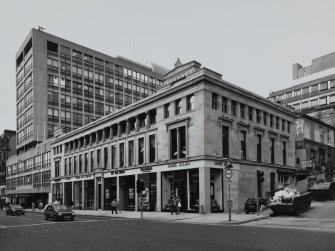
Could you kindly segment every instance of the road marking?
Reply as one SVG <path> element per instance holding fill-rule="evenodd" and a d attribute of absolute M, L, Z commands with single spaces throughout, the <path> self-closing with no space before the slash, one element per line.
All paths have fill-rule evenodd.
<path fill-rule="evenodd" d="M 0 228 L 7 228 L 7 226 L 1 225 L 0 224 Z"/>
<path fill-rule="evenodd" d="M 22 219 L 27 220 L 31 220 L 33 219 L 22 217 L 19 218 Z"/>

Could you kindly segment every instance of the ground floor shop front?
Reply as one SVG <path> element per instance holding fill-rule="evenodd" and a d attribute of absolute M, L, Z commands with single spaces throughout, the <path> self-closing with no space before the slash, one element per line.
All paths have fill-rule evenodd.
<path fill-rule="evenodd" d="M 101 170 L 96 170 L 94 174 L 58 179 L 52 181 L 52 199 L 77 209 L 90 210 L 111 210 L 111 201 L 116 200 L 120 210 L 140 210 L 143 203 L 143 210 L 150 211 L 165 211 L 170 210 L 170 196 L 180 197 L 181 205 L 180 210 L 184 212 L 222 212 L 227 211 L 227 200 L 231 200 L 233 205 L 233 210 L 238 210 L 243 209 L 244 202 L 249 197 L 253 197 L 256 193 L 258 186 L 262 185 L 262 191 L 259 197 L 265 196 L 265 191 L 275 188 L 276 170 L 268 167 L 263 167 L 259 168 L 254 166 L 235 164 L 233 169 L 233 175 L 229 183 L 225 177 L 225 171 L 223 162 L 217 161 L 193 161 L 181 162 L 158 166 L 148 166 L 135 169 L 118 170 L 112 171 Z M 271 180 L 267 180 L 262 184 L 256 185 L 256 169 L 271 171 Z M 143 180 L 145 185 L 145 191 L 141 194 L 137 194 L 136 183 L 137 180 Z"/>
<path fill-rule="evenodd" d="M 16 204 L 20 205 L 25 208 L 32 208 L 34 204 L 36 209 L 40 207 L 44 208 L 45 205 L 49 203 L 50 199 L 50 193 L 19 193 L 15 194 L 7 194 L 6 201 L 7 203 L 12 204 Z"/>

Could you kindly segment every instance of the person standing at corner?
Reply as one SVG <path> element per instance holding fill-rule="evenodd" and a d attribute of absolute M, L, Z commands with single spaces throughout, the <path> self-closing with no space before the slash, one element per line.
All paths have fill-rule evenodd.
<path fill-rule="evenodd" d="M 174 211 L 177 215 L 176 206 L 176 200 L 174 196 L 172 194 L 170 198 L 170 203 L 171 215 L 173 215 Z"/>
<path fill-rule="evenodd" d="M 113 215 L 115 210 L 116 215 L 117 213 L 118 215 L 117 210 L 117 203 L 115 198 L 111 203 L 111 211 Z"/>
<path fill-rule="evenodd" d="M 176 201 L 176 214 L 180 214 L 179 213 L 181 209 L 181 201 L 179 196 L 177 196 Z"/>

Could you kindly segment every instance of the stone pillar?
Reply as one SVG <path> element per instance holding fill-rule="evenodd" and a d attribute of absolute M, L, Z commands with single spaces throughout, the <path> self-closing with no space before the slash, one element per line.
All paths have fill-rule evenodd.
<path fill-rule="evenodd" d="M 199 170 L 199 211 L 201 214 L 202 207 L 204 213 L 210 213 L 210 168 L 202 167 L 200 167 Z"/>
<path fill-rule="evenodd" d="M 105 129 L 102 129 L 102 142 L 105 142 L 106 138 L 106 134 Z"/>
<path fill-rule="evenodd" d="M 72 192 L 71 201 L 74 202 L 75 196 L 75 192 L 74 181 L 71 182 L 72 186 Z"/>
<path fill-rule="evenodd" d="M 82 209 L 85 209 L 84 205 L 86 205 L 85 198 L 85 182 L 86 181 L 82 180 L 82 192 L 81 196 L 82 200 L 81 198 L 82 204 Z"/>
<path fill-rule="evenodd" d="M 262 111 L 260 111 L 260 124 L 265 124 L 263 123 L 264 121 L 264 112 Z"/>
<path fill-rule="evenodd" d="M 135 190 L 134 188 L 135 192 L 134 190 L 135 194 L 135 211 L 138 211 L 139 200 L 138 199 L 139 194 L 137 194 L 136 182 L 138 179 L 138 174 L 135 174 L 135 186 L 134 184 Z"/>
<path fill-rule="evenodd" d="M 131 120 L 127 119 L 126 124 L 126 134 L 128 135 L 130 132 L 130 121 Z"/>
<path fill-rule="evenodd" d="M 146 112 L 145 125 L 146 129 L 149 129 L 151 124 L 150 117 L 150 113 L 148 112 Z"/>
<path fill-rule="evenodd" d="M 138 115 L 135 116 L 136 120 L 135 127 L 135 131 L 138 132 L 140 128 L 140 119 Z"/>
<path fill-rule="evenodd" d="M 270 118 L 271 118 L 269 113 L 267 113 L 266 117 L 267 115 L 267 126 L 270 127 L 271 121 L 270 123 Z"/>
<path fill-rule="evenodd" d="M 102 175 L 101 180 L 101 198 L 100 196 L 101 200 L 101 209 L 104 210 L 104 178 Z"/>
<path fill-rule="evenodd" d="M 236 117 L 240 117 L 240 111 L 241 107 L 240 106 L 241 104 L 237 102 L 236 103 Z"/>
<path fill-rule="evenodd" d="M 118 202 L 120 199 L 120 187 L 119 176 L 116 176 L 116 196 Z"/>
<path fill-rule="evenodd" d="M 62 204 L 65 205 L 65 182 L 63 182 L 62 185 L 62 192 L 63 196 L 62 200 Z"/>
<path fill-rule="evenodd" d="M 254 108 L 252 108 L 252 121 L 256 123 L 257 121 L 257 116 L 256 109 Z"/>
<path fill-rule="evenodd" d="M 180 131 L 179 127 L 175 129 L 177 129 L 177 158 L 180 158 L 180 150 L 181 152 L 180 145 Z"/>
<path fill-rule="evenodd" d="M 190 182 L 189 173 L 189 169 L 187 169 L 187 209 L 190 210 Z"/>
<path fill-rule="evenodd" d="M 97 210 L 97 179 L 94 174 L 94 208 L 93 206 L 94 210 Z"/>
<path fill-rule="evenodd" d="M 92 146 L 93 143 L 93 139 L 92 132 L 89 136 L 89 146 Z"/>
<path fill-rule="evenodd" d="M 162 172 L 158 171 L 156 173 L 156 190 L 157 188 L 156 195 L 156 211 L 160 211 L 162 210 L 162 206 L 161 191 L 162 187 L 161 180 L 161 173 Z"/>
<path fill-rule="evenodd" d="M 278 118 L 279 122 L 278 125 L 279 123 L 279 128 L 277 129 L 282 130 L 282 125 L 283 121 L 280 117 L 279 120 Z"/>
<path fill-rule="evenodd" d="M 96 133 L 95 131 L 96 138 L 95 139 L 95 143 L 98 144 L 99 140 L 99 131 L 97 131 Z"/>
<path fill-rule="evenodd" d="M 231 114 L 231 99 L 227 98 L 227 114 Z"/>
<path fill-rule="evenodd" d="M 78 149 L 82 148 L 81 147 L 81 138 L 79 138 L 78 141 Z"/>

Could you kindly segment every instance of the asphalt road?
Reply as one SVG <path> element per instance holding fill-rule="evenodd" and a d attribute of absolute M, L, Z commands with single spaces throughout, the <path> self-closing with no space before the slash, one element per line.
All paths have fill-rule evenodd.
<path fill-rule="evenodd" d="M 32 250 L 36 251 L 43 250 L 49 251 L 78 250 L 191 250 L 283 250 L 334 250 L 334 233 L 290 229 L 264 228 L 249 226 L 203 225 L 176 223 L 170 223 L 133 219 L 126 219 L 110 217 L 92 217 L 78 216 L 73 222 L 69 221 L 65 222 L 45 221 L 42 214 L 27 212 L 25 216 L 6 216 L 4 211 L 0 211 L 0 250 Z"/>

